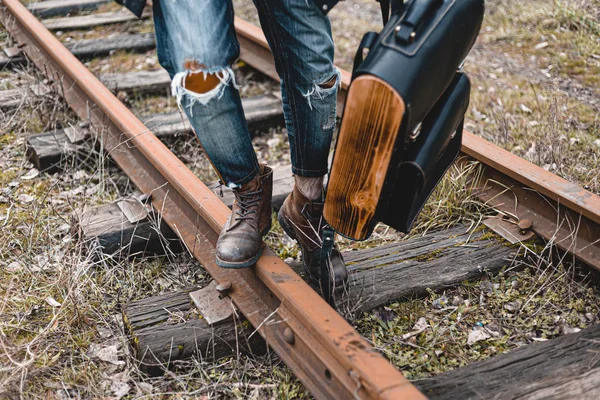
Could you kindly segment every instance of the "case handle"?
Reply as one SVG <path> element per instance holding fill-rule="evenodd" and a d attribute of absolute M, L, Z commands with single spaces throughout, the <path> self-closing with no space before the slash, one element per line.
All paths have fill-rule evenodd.
<path fill-rule="evenodd" d="M 359 66 L 363 61 L 363 52 L 365 49 L 369 50 L 378 38 L 379 34 L 375 32 L 367 32 L 363 37 L 360 43 L 354 58 L 353 68 L 352 72 L 353 76 Z"/>
<path fill-rule="evenodd" d="M 408 9 L 400 25 L 396 26 L 396 37 L 404 43 L 409 43 L 413 41 L 418 27 L 423 21 L 426 15 L 430 13 L 435 8 L 439 7 L 443 2 L 443 0 L 413 0 L 408 7 Z"/>

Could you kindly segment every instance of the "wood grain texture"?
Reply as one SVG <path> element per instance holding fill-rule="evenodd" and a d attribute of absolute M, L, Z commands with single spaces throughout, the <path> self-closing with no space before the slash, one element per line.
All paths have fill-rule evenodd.
<path fill-rule="evenodd" d="M 27 5 L 28 10 L 38 17 L 49 17 L 58 16 L 81 12 L 82 11 L 89 11 L 97 9 L 98 7 L 111 1 L 112 0 L 49 0 L 47 1 L 41 1 L 33 2 Z"/>
<path fill-rule="evenodd" d="M 357 78 L 352 82 L 348 94 L 332 167 L 324 215 L 329 224 L 341 234 L 359 240 L 366 239 L 369 234 L 400 126 L 405 107 L 403 100 L 387 83 L 373 76 L 365 75 Z"/>
<path fill-rule="evenodd" d="M 431 399 L 457 400 L 478 399 L 518 399 L 522 400 L 561 399 L 600 399 L 600 324 L 577 332 L 540 343 L 534 343 L 514 350 L 508 353 L 466 366 L 432 378 L 415 382 L 417 386 Z"/>
<path fill-rule="evenodd" d="M 427 288 L 435 290 L 458 284 L 463 281 L 480 277 L 485 271 L 496 272 L 509 263 L 515 250 L 494 239 L 487 239 L 482 236 L 488 231 L 468 233 L 463 225 L 448 230 L 433 232 L 423 237 L 419 237 L 378 248 L 344 253 L 350 275 L 349 295 L 338 299 L 338 308 L 351 320 L 375 308 L 400 298 L 410 298 L 427 294 Z M 179 324 L 171 325 L 166 323 L 174 311 L 186 313 L 193 308 L 188 294 L 191 289 L 132 302 L 124 306 L 124 316 L 129 325 L 132 342 L 137 354 L 154 354 L 155 359 L 164 363 L 192 356 L 201 349 L 212 357 L 234 355 L 240 343 L 246 345 L 246 334 L 237 327 L 238 333 L 231 322 L 214 329 L 208 327 L 203 321 L 193 317 Z M 302 273 L 302 265 L 298 262 L 290 264 L 298 273 Z M 255 353 L 260 349 L 259 342 L 252 342 L 251 349 Z M 158 373 L 160 369 L 153 369 L 151 373 Z"/>
<path fill-rule="evenodd" d="M 123 11 L 101 13 L 75 17 L 67 17 L 44 20 L 42 22 L 47 29 L 52 30 L 69 30 L 90 28 L 93 27 L 132 21 L 136 21 L 139 19 L 132 13 L 123 9 Z M 144 13 L 142 19 L 148 18 L 152 14 Z"/>
<path fill-rule="evenodd" d="M 83 212 L 79 220 L 79 227 L 83 240 L 89 246 L 95 248 L 99 246 L 102 253 L 121 258 L 146 254 L 167 254 L 173 252 L 177 253 L 181 251 L 179 239 L 169 226 L 156 216 L 131 224 L 115 202 L 87 209 Z"/>
<path fill-rule="evenodd" d="M 145 33 L 143 34 L 130 34 L 118 35 L 110 38 L 90 39 L 86 39 L 65 43 L 65 46 L 78 58 L 83 60 L 98 57 L 107 56 L 115 51 L 120 50 L 132 52 L 144 52 L 155 48 L 155 37 L 153 33 Z M 6 68 L 25 63 L 25 57 L 19 56 L 10 58 L 2 53 L 0 56 L 0 68 Z"/>

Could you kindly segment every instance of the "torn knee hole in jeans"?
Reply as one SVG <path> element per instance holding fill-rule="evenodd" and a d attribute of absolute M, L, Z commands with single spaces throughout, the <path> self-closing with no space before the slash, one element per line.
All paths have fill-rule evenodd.
<path fill-rule="evenodd" d="M 235 80 L 235 75 L 231 67 L 209 68 L 193 60 L 184 61 L 184 71 L 178 73 L 173 77 L 171 85 L 172 96 L 176 97 L 178 106 L 182 108 L 182 98 L 184 93 L 189 100 L 188 108 L 192 114 L 192 107 L 197 103 L 203 105 L 207 105 L 212 99 L 221 99 L 227 85 L 231 84 L 238 90 L 238 86 Z"/>
<path fill-rule="evenodd" d="M 331 76 L 323 81 L 319 83 L 313 83 L 312 87 L 305 93 L 302 95 L 307 99 L 309 107 L 311 110 L 313 109 L 311 99 L 315 99 L 322 100 L 332 94 L 337 93 L 337 88 L 341 87 L 341 72 L 336 68 L 333 76 Z"/>

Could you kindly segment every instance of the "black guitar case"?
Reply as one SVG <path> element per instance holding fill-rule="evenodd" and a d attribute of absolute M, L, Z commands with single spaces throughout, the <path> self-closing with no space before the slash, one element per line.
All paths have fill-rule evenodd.
<path fill-rule="evenodd" d="M 368 238 L 377 222 L 381 221 L 403 232 L 409 232 L 416 217 L 437 184 L 460 151 L 464 116 L 469 102 L 470 86 L 468 78 L 461 72 L 462 64 L 475 41 L 481 26 L 484 10 L 484 0 L 411 0 L 405 4 L 392 1 L 392 15 L 380 34 L 366 33 L 358 50 L 329 178 L 324 214 L 327 223 L 337 232 L 352 239 L 361 240 Z M 363 54 L 367 49 L 369 53 L 363 61 Z"/>

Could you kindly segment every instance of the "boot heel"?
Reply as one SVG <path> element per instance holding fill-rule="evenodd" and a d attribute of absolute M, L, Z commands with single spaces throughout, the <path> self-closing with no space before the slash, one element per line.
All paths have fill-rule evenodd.
<path fill-rule="evenodd" d="M 293 230 L 288 224 L 284 217 L 281 213 L 281 210 L 278 214 L 278 221 L 280 225 L 284 231 L 288 236 L 294 240 L 296 240 L 296 238 Z"/>

